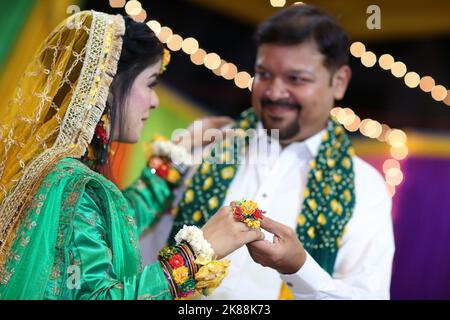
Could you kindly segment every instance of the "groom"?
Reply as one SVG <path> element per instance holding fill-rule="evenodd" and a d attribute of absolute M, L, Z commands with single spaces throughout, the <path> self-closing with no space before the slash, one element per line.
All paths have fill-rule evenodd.
<path fill-rule="evenodd" d="M 351 77 L 351 70 L 348 64 L 348 37 L 334 19 L 318 8 L 308 5 L 295 5 L 279 12 L 261 24 L 256 35 L 258 46 L 252 95 L 252 109 L 245 111 L 234 124 L 234 128 L 247 129 L 260 129 L 256 140 L 231 140 L 224 144 L 224 162 L 204 162 L 192 173 L 178 207 L 170 240 L 184 224 L 202 225 L 221 206 L 243 197 L 257 202 L 262 209 L 268 212 L 261 226 L 267 230 L 266 240 L 256 242 L 238 250 L 228 257 L 231 261 L 230 274 L 211 297 L 215 299 L 388 299 L 394 246 L 391 216 L 391 201 L 382 178 L 372 167 L 354 155 L 350 140 L 341 126 L 330 119 L 330 111 L 336 101 L 343 98 Z M 250 155 L 256 156 L 257 162 L 231 161 L 229 155 Z M 254 143 L 271 146 L 267 148 L 255 148 Z M 278 138 L 271 135 L 269 130 L 278 130 Z"/>

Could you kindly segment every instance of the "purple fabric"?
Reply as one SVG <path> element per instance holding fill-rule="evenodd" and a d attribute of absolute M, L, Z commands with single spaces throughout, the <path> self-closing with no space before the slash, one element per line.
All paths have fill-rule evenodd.
<path fill-rule="evenodd" d="M 450 299 L 450 159 L 409 158 L 402 165 L 405 178 L 404 184 L 400 186 L 394 200 L 394 227 L 396 247 L 396 252 L 394 260 L 391 288 L 391 299 Z"/>

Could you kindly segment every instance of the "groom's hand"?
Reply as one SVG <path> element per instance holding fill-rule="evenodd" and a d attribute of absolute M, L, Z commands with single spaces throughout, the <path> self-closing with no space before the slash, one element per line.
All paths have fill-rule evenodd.
<path fill-rule="evenodd" d="M 297 272 L 303 265 L 306 259 L 306 252 L 298 238 L 296 233 L 290 228 L 267 217 L 264 217 L 261 222 L 261 228 L 266 230 L 274 235 L 273 242 L 267 240 L 255 241 L 246 245 L 253 260 L 263 266 L 272 268 L 283 274 L 292 274 Z"/>

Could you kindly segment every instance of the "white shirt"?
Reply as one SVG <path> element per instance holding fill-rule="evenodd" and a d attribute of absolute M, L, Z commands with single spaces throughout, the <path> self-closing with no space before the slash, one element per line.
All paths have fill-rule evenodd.
<path fill-rule="evenodd" d="M 220 285 L 209 298 L 214 299 L 278 299 L 282 281 L 286 282 L 297 299 L 389 299 L 391 269 L 394 251 L 394 241 L 391 214 L 391 199 L 387 192 L 383 178 L 376 170 L 358 157 L 353 157 L 356 201 L 353 214 L 347 226 L 347 230 L 342 239 L 342 245 L 339 249 L 332 278 L 308 253 L 305 264 L 297 273 L 290 275 L 282 275 L 274 270 L 255 263 L 250 256 L 245 245 L 225 258 L 231 260 L 230 272 Z M 224 205 L 244 197 L 256 201 L 261 209 L 267 211 L 267 216 L 296 230 L 298 217 L 303 201 L 303 191 L 306 186 L 309 170 L 309 162 L 316 157 L 325 130 L 304 141 L 291 144 L 283 149 L 264 133 L 260 132 L 258 142 L 250 145 L 248 155 L 257 156 L 257 161 L 241 164 L 225 198 Z M 273 235 L 266 233 L 266 239 L 271 240 Z M 263 128 L 260 122 L 258 128 Z"/>
<path fill-rule="evenodd" d="M 226 258 L 231 260 L 230 272 L 219 287 L 215 290 L 210 299 L 278 299 L 282 281 L 286 282 L 293 292 L 296 299 L 389 299 L 391 268 L 394 252 L 394 241 L 391 214 L 391 199 L 387 192 L 383 178 L 376 170 L 358 157 L 353 157 L 356 202 L 353 214 L 347 226 L 347 230 L 342 239 L 342 246 L 339 248 L 332 277 L 318 265 L 314 259 L 308 255 L 305 264 L 297 273 L 290 275 L 282 275 L 272 269 L 259 265 L 252 260 L 245 245 Z M 257 161 L 240 165 L 223 205 L 244 197 L 258 202 L 259 207 L 266 211 L 269 217 L 296 230 L 298 217 L 303 201 L 303 191 L 306 186 L 309 169 L 309 162 L 316 157 L 325 130 L 302 142 L 292 144 L 282 150 L 278 143 L 274 142 L 263 132 L 259 132 L 258 144 L 266 147 L 258 148 L 254 145 L 250 146 L 248 159 Z M 142 244 L 144 262 L 149 263 L 156 261 L 156 253 L 163 246 L 171 228 L 172 220 L 171 216 L 164 216 L 161 224 L 143 239 Z M 182 189 L 177 192 L 178 200 L 182 197 Z M 266 239 L 271 240 L 273 235 L 266 233 Z M 262 129 L 262 124 L 258 123 L 257 129 Z"/>

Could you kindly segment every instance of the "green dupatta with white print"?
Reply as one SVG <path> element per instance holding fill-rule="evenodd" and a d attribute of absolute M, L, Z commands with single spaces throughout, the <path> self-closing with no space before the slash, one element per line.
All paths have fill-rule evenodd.
<path fill-rule="evenodd" d="M 342 127 L 334 120 L 330 119 L 316 158 L 310 164 L 311 169 L 309 173 L 302 209 L 298 216 L 297 234 L 305 249 L 329 274 L 333 273 L 334 265 L 345 227 L 351 217 L 355 203 L 353 162 L 352 161 L 353 149 L 349 138 Z M 205 159 L 188 184 L 178 208 L 174 209 L 176 216 L 171 234 L 169 238 L 174 240 L 174 236 L 184 224 L 202 226 L 219 208 L 223 203 L 228 189 L 238 169 L 239 158 L 243 156 L 245 148 L 249 142 L 248 136 L 243 135 L 225 141 L 219 146 L 212 149 L 210 157 Z M 256 129 L 257 118 L 252 109 L 244 112 L 234 125 L 234 129 Z M 217 149 L 222 152 L 221 159 L 229 161 L 210 161 L 217 156 Z"/>

